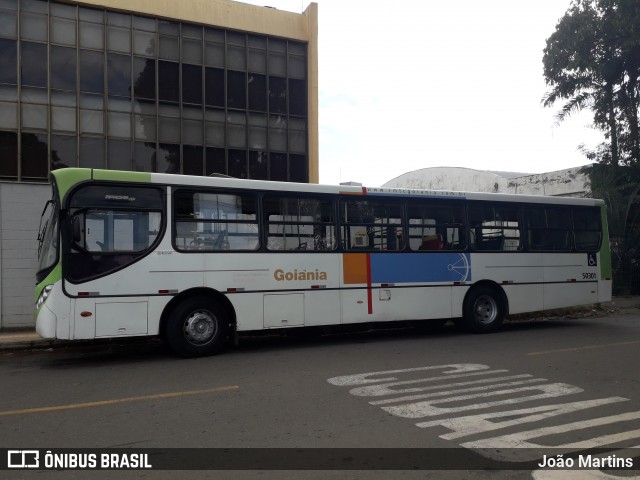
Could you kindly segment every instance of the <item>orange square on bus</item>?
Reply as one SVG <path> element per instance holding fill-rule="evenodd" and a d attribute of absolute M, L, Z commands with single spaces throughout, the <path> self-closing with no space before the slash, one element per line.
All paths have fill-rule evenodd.
<path fill-rule="evenodd" d="M 343 278 L 344 284 L 367 284 L 367 254 L 363 253 L 355 253 L 353 254 L 343 254 Z"/>

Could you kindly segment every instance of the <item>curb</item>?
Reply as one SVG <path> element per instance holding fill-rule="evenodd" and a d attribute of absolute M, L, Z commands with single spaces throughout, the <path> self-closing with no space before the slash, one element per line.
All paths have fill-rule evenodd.
<path fill-rule="evenodd" d="M 21 349 L 23 350 L 34 349 L 57 348 L 72 344 L 75 342 L 62 340 L 37 338 L 24 340 L 4 340 L 0 334 L 0 351 L 17 350 Z"/>

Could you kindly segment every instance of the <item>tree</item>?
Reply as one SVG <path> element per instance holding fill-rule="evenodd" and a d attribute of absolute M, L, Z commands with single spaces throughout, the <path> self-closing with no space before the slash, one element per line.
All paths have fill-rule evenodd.
<path fill-rule="evenodd" d="M 612 253 L 612 266 L 614 274 L 614 292 L 627 294 L 631 293 L 636 294 L 640 293 L 640 196 L 640 169 L 632 166 L 621 166 L 614 168 L 607 164 L 596 164 L 583 168 L 583 172 L 589 174 L 592 197 L 604 199 L 607 205 L 609 233 Z"/>
<path fill-rule="evenodd" d="M 594 124 L 603 130 L 611 144 L 609 160 L 612 165 L 618 165 L 618 143 L 616 96 L 615 82 L 621 75 L 620 62 L 616 55 L 616 47 L 611 43 L 610 27 L 610 15 L 600 9 L 590 0 L 574 0 L 568 11 L 559 21 L 554 32 L 548 39 L 543 58 L 545 80 L 550 89 L 543 98 L 543 105 L 550 106 L 561 100 L 566 101 L 556 116 L 556 121 L 560 123 L 573 113 L 585 108 L 594 109 Z"/>
<path fill-rule="evenodd" d="M 576 111 L 587 108 L 593 112 L 594 126 L 605 133 L 605 142 L 591 151 L 581 147 L 587 158 L 597 163 L 588 169 L 592 194 L 607 201 L 615 272 L 617 259 L 619 276 L 614 276 L 614 284 L 619 290 L 629 290 L 628 271 L 638 276 L 638 287 L 640 287 L 640 163 L 640 130 L 638 109 L 640 104 L 640 3 L 636 0 L 573 0 L 567 12 L 558 22 L 556 29 L 547 41 L 543 56 L 544 76 L 549 89 L 541 101 L 547 107 L 562 101 L 562 106 L 556 117 L 558 124 Z"/>

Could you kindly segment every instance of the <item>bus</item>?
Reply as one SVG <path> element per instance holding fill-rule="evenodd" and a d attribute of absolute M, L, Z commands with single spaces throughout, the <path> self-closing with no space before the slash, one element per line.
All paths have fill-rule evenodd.
<path fill-rule="evenodd" d="M 53 195 L 43 212 L 39 237 L 37 283 L 35 294 L 36 331 L 44 338 L 91 339 L 138 336 L 161 336 L 175 352 L 186 357 L 217 354 L 229 340 L 247 332 L 354 324 L 369 324 L 415 320 L 442 322 L 451 319 L 471 332 L 486 333 L 499 329 L 506 315 L 603 302 L 611 299 L 611 260 L 604 201 L 596 199 L 307 184 L 94 169 L 64 168 L 51 172 Z"/>

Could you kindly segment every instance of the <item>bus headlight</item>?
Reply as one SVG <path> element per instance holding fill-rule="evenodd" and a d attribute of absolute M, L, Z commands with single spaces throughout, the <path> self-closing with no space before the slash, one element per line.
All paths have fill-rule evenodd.
<path fill-rule="evenodd" d="M 45 286 L 40 295 L 36 303 L 36 310 L 39 310 L 45 302 L 48 297 L 54 286 L 52 285 L 49 285 Z"/>

